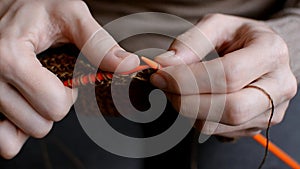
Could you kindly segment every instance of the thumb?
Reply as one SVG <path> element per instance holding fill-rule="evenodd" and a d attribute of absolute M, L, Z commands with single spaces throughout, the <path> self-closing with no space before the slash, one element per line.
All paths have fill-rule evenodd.
<path fill-rule="evenodd" d="M 181 64 L 189 64 L 200 61 L 210 52 L 214 49 L 214 45 L 208 40 L 199 27 L 193 27 L 184 33 L 178 36 L 173 42 L 169 48 L 169 51 L 155 57 L 155 60 L 163 66 L 171 66 Z"/>
<path fill-rule="evenodd" d="M 156 61 L 163 65 L 168 66 L 184 63 L 188 64 L 202 60 L 208 54 L 214 50 L 214 52 L 219 52 L 223 50 L 219 47 L 227 48 L 230 43 L 231 50 L 233 47 L 236 51 L 238 48 L 231 44 L 230 42 L 235 40 L 235 38 L 239 38 L 244 32 L 241 31 L 242 26 L 246 26 L 250 24 L 256 23 L 256 26 L 263 25 L 265 23 L 259 23 L 253 20 L 234 16 L 219 14 L 209 14 L 204 17 L 195 26 L 186 32 L 177 37 L 175 41 L 171 45 L 169 49 L 174 51 L 173 55 L 167 52 L 160 55 L 155 58 Z M 214 59 L 217 55 L 218 58 L 218 53 L 214 54 L 213 58 L 208 58 L 208 60 Z M 264 26 L 259 28 L 265 31 L 267 31 Z"/>
<path fill-rule="evenodd" d="M 84 4 L 82 8 L 79 13 L 75 12 L 71 18 L 69 25 L 67 32 L 69 33 L 70 39 L 81 51 L 85 56 L 93 65 L 98 66 L 103 70 L 114 72 L 117 68 L 119 72 L 127 71 L 133 69 L 138 66 L 140 62 L 138 56 L 132 53 L 127 52 L 119 46 L 115 40 L 111 36 L 108 32 L 103 29 L 92 16 L 87 6 L 83 3 Z"/>

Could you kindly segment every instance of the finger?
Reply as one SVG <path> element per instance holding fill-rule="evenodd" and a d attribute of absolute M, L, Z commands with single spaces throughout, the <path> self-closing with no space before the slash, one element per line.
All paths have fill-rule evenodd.
<path fill-rule="evenodd" d="M 269 120 L 271 114 L 271 110 L 267 110 L 256 117 L 242 124 L 233 126 L 234 125 L 229 125 L 216 122 L 208 121 L 203 121 L 203 120 L 195 122 L 195 127 L 200 130 L 201 130 L 202 133 L 210 135 L 214 134 L 228 137 L 249 136 L 250 136 L 262 130 L 267 128 Z M 271 126 L 280 123 L 283 119 L 287 108 L 290 101 L 286 101 L 275 108 L 272 120 L 271 121 Z"/>
<path fill-rule="evenodd" d="M 226 124 L 235 125 L 239 125 L 246 122 L 251 119 L 259 115 L 260 113 L 270 109 L 270 101 L 268 97 L 261 91 L 257 89 L 253 88 L 245 88 L 234 93 L 224 94 L 211 94 L 189 95 L 182 95 L 172 94 L 168 93 L 167 96 L 177 111 L 178 111 L 185 116 L 190 117 L 196 117 L 199 119 L 206 119 L 210 121 L 220 122 Z M 253 85 L 258 86 L 265 90 L 270 95 L 274 102 L 275 106 L 284 102 L 292 98 L 291 89 L 282 86 L 288 86 L 289 81 L 282 79 L 275 79 L 270 77 L 262 79 L 252 84 Z M 198 109 L 194 109 L 191 105 L 195 106 L 199 106 Z"/>
<path fill-rule="evenodd" d="M 227 86 L 225 74 L 223 64 L 220 59 L 216 59 L 209 62 L 201 62 L 188 65 L 183 64 L 174 66 L 166 67 L 162 69 L 157 71 L 156 73 L 152 75 L 150 79 L 152 84 L 161 89 L 168 92 L 173 93 L 185 95 L 191 94 L 206 93 L 227 93 Z M 198 87 L 192 88 L 188 87 L 192 84 Z"/>
<path fill-rule="evenodd" d="M 169 49 L 170 51 L 174 51 L 175 54 L 165 53 L 156 57 L 155 60 L 164 66 L 178 65 L 183 63 L 188 64 L 202 60 L 204 57 L 216 48 L 218 48 L 225 43 L 232 40 L 235 35 L 236 31 L 240 26 L 246 22 L 254 22 L 246 18 L 241 21 L 241 20 L 236 17 L 219 14 L 212 14 L 204 17 L 197 25 L 181 35 L 172 43 Z"/>
<path fill-rule="evenodd" d="M 101 69 L 114 72 L 118 67 L 117 71 L 121 72 L 131 70 L 139 65 L 139 58 L 135 54 L 127 52 L 119 46 L 109 33 L 102 28 L 91 15 L 89 10 L 86 4 L 82 1 L 71 1 L 67 2 L 71 12 L 69 14 L 65 14 L 69 18 L 74 18 L 66 22 L 69 26 L 67 31 L 70 33 L 71 41 L 75 43 L 81 50 L 91 63 L 97 66 L 101 65 L 100 66 Z M 65 10 L 64 8 L 60 10 Z M 122 65 L 119 64 L 122 62 Z"/>
<path fill-rule="evenodd" d="M 53 35 L 61 37 L 61 35 L 57 33 L 57 26 L 56 24 L 52 30 L 52 25 L 47 25 L 50 27 L 42 27 L 46 25 L 39 26 L 41 23 L 46 24 L 47 20 L 44 7 L 38 6 L 35 12 L 41 14 L 36 20 L 31 20 L 27 22 L 23 22 L 23 18 L 25 14 L 30 14 L 27 4 L 23 6 L 14 16 L 11 20 L 10 24 L 2 30 L 5 34 L 1 40 L 0 38 L 0 54 L 1 60 L 0 64 L 1 76 L 1 81 L 5 81 L 15 87 L 20 93 L 34 108 L 38 112 L 46 118 L 50 120 L 59 120 L 66 115 L 76 97 L 76 92 L 64 87 L 60 80 L 48 70 L 42 67 L 39 61 L 37 60 L 35 52 L 39 52 L 47 46 L 44 44 L 54 43 Z M 18 23 L 16 27 L 14 23 Z M 41 20 L 46 18 L 46 20 Z"/>
<path fill-rule="evenodd" d="M 258 23 L 254 24 L 249 21 L 249 23 L 243 20 L 241 22 L 239 19 L 237 24 L 222 26 L 220 32 L 217 31 L 216 35 L 211 33 L 208 28 L 212 25 L 216 26 L 215 19 L 209 19 L 200 23 L 198 27 L 212 42 L 215 45 L 221 44 L 227 40 L 223 38 L 229 36 L 233 38 L 238 35 L 233 35 L 233 30 L 229 30 L 232 28 L 241 34 L 234 44 L 239 44 L 237 49 L 221 58 L 217 58 L 203 63 L 199 63 L 191 67 L 192 71 L 197 79 L 200 90 L 204 92 L 210 92 L 212 86 L 215 90 L 215 92 L 223 92 L 225 87 L 227 92 L 232 92 L 238 90 L 263 75 L 275 69 L 278 64 L 288 65 L 287 59 L 288 51 L 286 46 L 283 40 L 269 29 L 263 25 Z M 179 92 L 171 85 L 175 82 L 169 77 L 173 77 L 177 81 L 182 81 L 188 72 L 184 71 L 177 71 L 183 67 L 181 66 L 183 65 L 162 69 L 163 71 L 156 72 L 163 77 L 159 79 L 157 75 L 153 80 L 154 85 L 161 88 L 164 87 L 165 90 L 175 92 Z M 237 22 L 235 17 L 226 17 L 227 20 L 232 20 L 233 23 Z M 212 79 L 212 77 L 222 77 L 221 81 Z M 184 55 L 189 59 L 190 55 Z M 172 59 L 168 59 L 165 61 L 169 62 Z M 241 23 L 245 24 L 241 27 Z M 275 49 L 273 50 L 266 50 L 268 49 Z"/>
<path fill-rule="evenodd" d="M 3 93 L 0 97 L 0 112 L 1 112 L 13 123 L 25 132 L 25 133 L 34 137 L 41 138 L 45 136 L 50 130 L 52 128 L 53 122 L 44 118 L 35 111 L 31 106 L 14 88 L 9 85 L 4 83 L 0 83 L 0 93 Z"/>
<path fill-rule="evenodd" d="M 3 70 L 2 74 L 4 80 L 16 88 L 20 93 L 36 111 L 49 120 L 57 121 L 63 118 L 68 112 L 73 103 L 76 98 L 76 91 L 72 91 L 72 89 L 65 87 L 59 79 L 52 73 L 45 68 L 44 69 L 38 60 L 37 60 L 35 55 L 28 46 L 15 42 L 13 43 L 8 43 L 6 46 L 2 46 L 1 55 L 11 57 L 3 57 Z"/>
<path fill-rule="evenodd" d="M 230 54 L 225 57 L 206 62 L 201 62 L 194 64 L 189 65 L 190 71 L 186 70 L 186 65 L 180 65 L 163 68 L 151 77 L 151 82 L 156 86 L 166 91 L 175 93 L 188 94 L 195 94 L 196 91 L 191 91 L 188 87 L 187 90 L 178 91 L 178 88 L 175 87 L 176 83 L 177 82 L 181 83 L 186 86 L 190 81 L 186 79 L 186 75 L 192 72 L 197 81 L 196 81 L 199 88 L 199 93 L 211 93 L 213 86 L 214 91 L 218 93 L 226 91 L 230 92 L 235 91 L 243 87 L 261 76 L 269 71 L 268 65 L 261 64 L 261 60 L 254 60 L 249 63 L 249 55 L 255 55 L 256 51 L 257 50 L 243 49 Z M 261 52 L 260 50 L 257 51 Z"/>
<path fill-rule="evenodd" d="M 3 120 L 5 121 L 0 121 L 0 154 L 3 158 L 8 159 L 10 159 L 14 157 L 20 150 L 25 142 L 28 138 L 28 135 L 27 135 L 17 128 L 11 122 L 7 120 Z"/>
<path fill-rule="evenodd" d="M 258 128 L 249 128 L 251 129 L 247 129 L 233 132 L 218 134 L 219 135 L 225 137 L 231 138 L 244 137 L 251 137 L 258 134 L 262 132 L 262 130 Z"/>
<path fill-rule="evenodd" d="M 289 89 L 282 87 L 282 85 L 279 79 L 275 79 L 271 77 L 267 78 L 267 77 L 257 81 L 250 85 L 257 86 L 265 91 L 266 93 L 258 89 L 254 88 L 249 88 L 247 87 L 237 92 L 229 93 L 226 105 L 222 120 L 227 124 L 235 125 L 239 125 L 244 123 L 257 116 L 262 112 L 264 112 L 270 109 L 272 105 L 271 104 L 271 100 L 269 100 L 269 95 L 272 99 L 274 106 L 279 105 L 287 101 L 292 97 L 287 93 L 290 93 Z M 288 86 L 287 84 L 284 85 Z M 282 82 L 285 83 L 287 82 Z"/>
<path fill-rule="evenodd" d="M 5 14 L 6 14 L 8 10 L 9 10 L 11 5 L 13 4 L 11 3 L 15 3 L 13 1 L 5 0 L 1 1 L 0 2 L 0 17 L 1 19 L 4 15 Z"/>
<path fill-rule="evenodd" d="M 239 50 L 226 54 L 224 57 L 211 60 L 211 61 L 195 63 L 189 66 L 190 70 L 185 69 L 185 65 L 180 65 L 168 67 L 162 69 L 155 74 L 151 79 L 153 84 L 158 87 L 170 92 L 185 94 L 190 94 L 187 90 L 179 91 L 178 92 L 178 88 L 174 87 L 174 84 L 179 83 L 186 85 L 192 82 L 184 77 L 191 71 L 196 79 L 197 84 L 200 88 L 195 91 L 188 91 L 194 93 L 198 92 L 203 93 L 208 93 L 213 91 L 218 93 L 226 91 L 227 92 L 231 92 L 236 91 L 242 88 L 253 81 L 257 79 L 263 75 L 273 70 L 278 61 L 271 57 L 279 55 L 278 53 L 268 52 L 261 52 L 268 48 L 274 48 L 274 46 L 267 46 L 259 37 L 256 42 Z"/>
<path fill-rule="evenodd" d="M 199 130 L 202 134 L 209 135 L 217 135 L 230 138 L 235 138 L 245 136 L 252 136 L 257 134 L 261 132 L 262 130 L 262 129 L 257 127 L 244 129 L 243 130 L 239 130 L 237 126 L 237 128 L 232 127 L 234 126 L 224 125 L 219 123 L 207 121 L 197 120 L 194 126 L 197 130 Z M 220 128 L 227 128 L 225 129 L 229 132 L 220 132 L 218 129 Z"/>
<path fill-rule="evenodd" d="M 163 66 L 168 66 L 182 64 L 188 64 L 202 60 L 206 55 L 214 49 L 214 46 L 201 30 L 201 29 L 197 27 L 194 27 L 177 37 L 176 39 L 171 45 L 168 50 L 170 50 L 167 52 L 162 54 L 155 57 L 155 60 Z"/>

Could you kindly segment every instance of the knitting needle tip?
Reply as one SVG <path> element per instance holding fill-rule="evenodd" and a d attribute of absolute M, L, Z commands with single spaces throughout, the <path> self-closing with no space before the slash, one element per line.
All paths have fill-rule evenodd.
<path fill-rule="evenodd" d="M 143 56 L 141 56 L 141 60 L 144 62 L 150 67 L 154 69 L 160 69 L 161 67 L 162 66 L 158 63 L 150 59 Z"/>

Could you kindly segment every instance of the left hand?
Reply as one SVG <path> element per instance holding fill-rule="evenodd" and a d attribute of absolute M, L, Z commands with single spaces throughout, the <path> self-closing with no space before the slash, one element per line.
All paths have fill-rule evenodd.
<path fill-rule="evenodd" d="M 154 85 L 167 92 L 167 96 L 177 110 L 180 109 L 182 114 L 188 116 L 197 117 L 196 128 L 202 129 L 202 133 L 220 135 L 228 137 L 251 136 L 256 134 L 267 127 L 268 122 L 270 115 L 270 102 L 267 96 L 259 90 L 252 88 L 246 88 L 249 84 L 258 86 L 271 95 L 275 105 L 275 110 L 272 125 L 279 123 L 283 118 L 290 99 L 295 95 L 297 88 L 297 83 L 289 65 L 289 58 L 288 49 L 281 37 L 277 34 L 263 22 L 237 17 L 219 14 L 212 14 L 205 17 L 193 28 L 176 38 L 170 47 L 168 52 L 156 57 L 155 60 L 165 67 L 152 76 L 151 80 Z M 207 117 L 212 102 L 217 103 L 214 107 L 218 109 L 220 97 L 226 98 L 223 114 L 210 115 L 209 120 Z M 201 60 L 214 48 L 221 57 L 206 61 Z M 187 78 L 190 69 L 196 80 Z M 193 114 L 194 106 L 199 108 L 197 115 Z M 211 131 L 214 125 L 219 125 L 215 130 Z M 203 129 L 203 122 L 208 122 Z M 196 83 L 197 87 L 193 87 L 192 83 Z M 213 117 L 221 117 L 220 121 Z"/>
<path fill-rule="evenodd" d="M 139 60 L 137 56 L 122 49 L 108 32 L 101 27 L 92 16 L 85 2 L 80 0 L 2 0 L 0 2 L 0 111 L 6 118 L 0 121 L 0 156 L 7 159 L 13 158 L 20 150 L 29 137 L 41 138 L 46 136 L 52 128 L 54 122 L 59 121 L 66 116 L 77 97 L 77 90 L 65 87 L 56 75 L 43 67 L 35 56 L 50 47 L 58 44 L 62 42 L 75 44 L 92 64 L 99 66 L 103 70 L 114 72 L 118 67 L 120 72 L 130 70 L 139 65 Z"/>

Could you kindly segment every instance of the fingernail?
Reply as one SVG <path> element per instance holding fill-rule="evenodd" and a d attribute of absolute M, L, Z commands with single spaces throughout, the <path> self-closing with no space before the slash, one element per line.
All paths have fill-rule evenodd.
<path fill-rule="evenodd" d="M 173 51 L 169 51 L 155 57 L 154 60 L 160 64 L 164 66 L 168 66 L 175 65 L 179 63 L 180 63 L 181 59 L 180 61 L 178 57 L 174 57 L 177 55 L 175 55 L 175 51 L 171 50 Z"/>
<path fill-rule="evenodd" d="M 167 88 L 167 83 L 164 77 L 163 77 L 159 74 L 155 73 L 157 74 L 153 74 L 151 77 L 151 79 L 150 79 L 152 84 L 157 87 L 161 89 L 163 89 Z"/>
<path fill-rule="evenodd" d="M 131 55 L 135 55 L 135 54 L 122 50 L 117 50 L 114 54 L 119 58 L 123 59 Z"/>
<path fill-rule="evenodd" d="M 155 57 L 155 59 L 160 59 L 164 60 L 167 59 L 171 59 L 169 58 L 175 55 L 175 51 L 173 50 L 169 51 L 168 51 L 162 54 Z"/>

